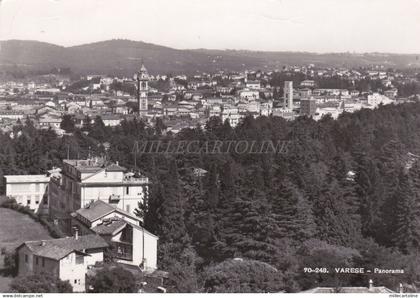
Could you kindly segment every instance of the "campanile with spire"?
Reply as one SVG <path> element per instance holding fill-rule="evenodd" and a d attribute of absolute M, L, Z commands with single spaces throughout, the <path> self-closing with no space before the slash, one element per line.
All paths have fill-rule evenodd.
<path fill-rule="evenodd" d="M 138 116 L 143 117 L 147 116 L 148 110 L 148 103 L 149 81 L 149 76 L 147 70 L 144 65 L 143 62 L 140 69 L 140 71 L 135 74 L 135 79 L 137 82 L 137 91 L 138 111 Z"/>

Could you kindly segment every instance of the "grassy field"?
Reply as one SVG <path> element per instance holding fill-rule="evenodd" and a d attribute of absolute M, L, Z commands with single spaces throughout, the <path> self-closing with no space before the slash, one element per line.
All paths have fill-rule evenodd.
<path fill-rule="evenodd" d="M 36 222 L 27 215 L 25 215 L 10 209 L 0 208 L 0 248 L 12 249 L 17 247 L 25 241 L 47 239 L 51 239 L 47 231 L 40 223 Z"/>
<path fill-rule="evenodd" d="M 6 277 L 0 276 L 0 293 L 10 292 L 9 287 L 9 285 L 12 280 L 12 278 L 10 277 Z"/>
<path fill-rule="evenodd" d="M 10 251 L 14 249 L 25 241 L 45 239 L 51 239 L 46 229 L 41 224 L 36 222 L 28 216 L 10 209 L 0 208 L 0 250 L 4 248 L 8 251 Z M 0 293 L 4 292 L 8 292 L 10 282 L 13 278 L 0 276 Z M 0 254 L 0 269 L 3 268 L 3 256 Z"/>

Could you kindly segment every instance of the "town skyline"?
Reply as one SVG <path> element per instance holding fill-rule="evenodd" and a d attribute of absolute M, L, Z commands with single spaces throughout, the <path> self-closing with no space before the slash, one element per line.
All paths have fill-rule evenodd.
<path fill-rule="evenodd" d="M 345 52 L 368 53 L 374 52 L 387 53 L 416 54 L 420 53 L 420 41 L 415 37 L 420 28 L 415 16 L 420 13 L 420 2 L 415 0 L 395 1 L 344 1 L 340 3 L 334 3 L 330 0 L 322 0 L 315 3 L 304 0 L 295 1 L 279 0 L 269 0 L 259 1 L 258 5 L 251 1 L 241 1 L 240 6 L 237 0 L 211 2 L 186 0 L 166 1 L 162 0 L 153 2 L 125 0 L 116 4 L 109 2 L 105 5 L 95 0 L 90 0 L 77 4 L 81 1 L 23 0 L 3 0 L 0 4 L 0 39 L 5 40 L 13 39 L 26 40 L 36 40 L 66 46 L 71 46 L 118 38 L 143 41 L 178 49 L 229 49 L 259 51 L 281 51 L 327 53 L 338 53 Z M 114 15 L 117 9 L 123 9 L 124 14 Z"/>

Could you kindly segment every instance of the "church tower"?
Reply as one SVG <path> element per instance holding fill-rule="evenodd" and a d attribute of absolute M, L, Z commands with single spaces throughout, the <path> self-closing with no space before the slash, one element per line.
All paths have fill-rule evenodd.
<path fill-rule="evenodd" d="M 139 109 L 138 114 L 141 118 L 147 116 L 148 108 L 148 103 L 149 81 L 149 76 L 147 70 L 144 65 L 143 62 L 139 72 L 135 74 L 135 79 L 137 82 L 137 91 L 138 111 Z"/>

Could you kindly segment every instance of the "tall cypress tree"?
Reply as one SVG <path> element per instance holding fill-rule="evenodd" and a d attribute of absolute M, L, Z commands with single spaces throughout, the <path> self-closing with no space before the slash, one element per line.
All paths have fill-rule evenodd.
<path fill-rule="evenodd" d="M 175 158 L 169 161 L 169 169 L 162 184 L 164 189 L 164 201 L 162 205 L 162 232 L 161 239 L 165 242 L 178 242 L 182 243 L 187 235 L 184 219 L 184 203 L 181 194 L 179 176 L 177 164 Z"/>

